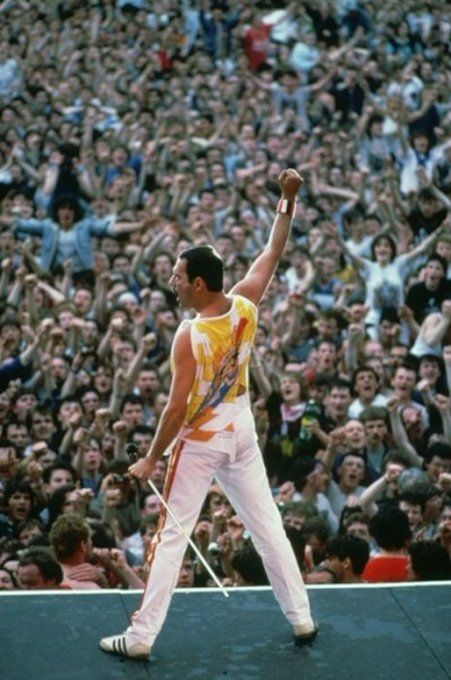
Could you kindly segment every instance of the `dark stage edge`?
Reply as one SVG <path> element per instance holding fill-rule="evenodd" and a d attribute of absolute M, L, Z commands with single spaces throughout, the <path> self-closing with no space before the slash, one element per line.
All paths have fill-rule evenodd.
<path fill-rule="evenodd" d="M 141 593 L 121 591 L 48 593 L 1 593 L 0 599 L 0 680 L 102 680 L 129 679 L 182 680 L 186 678 L 204 680 L 298 680 L 355 680 L 443 680 L 451 677 L 451 583 L 442 584 L 419 584 L 402 586 L 308 587 L 314 616 L 320 625 L 320 634 L 311 647 L 296 649 L 291 640 L 291 628 L 282 615 L 269 588 L 231 590 L 227 601 L 219 591 L 177 591 L 174 597 L 167 620 L 148 661 L 133 661 L 103 653 L 98 647 L 100 637 L 122 632 L 128 624 L 128 618 L 140 602 Z"/>

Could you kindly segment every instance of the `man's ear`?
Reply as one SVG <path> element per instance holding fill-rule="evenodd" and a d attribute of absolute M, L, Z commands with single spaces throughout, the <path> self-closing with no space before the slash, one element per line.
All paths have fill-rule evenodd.
<path fill-rule="evenodd" d="M 342 561 L 342 565 L 345 570 L 352 570 L 352 565 L 351 560 L 349 557 L 345 557 Z"/>

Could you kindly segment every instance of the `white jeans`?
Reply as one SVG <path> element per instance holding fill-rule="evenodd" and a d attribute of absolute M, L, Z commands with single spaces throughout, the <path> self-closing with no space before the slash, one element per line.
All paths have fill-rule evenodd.
<path fill-rule="evenodd" d="M 167 474 L 165 496 L 174 514 L 190 536 L 193 530 L 212 480 L 216 478 L 251 535 L 255 546 L 261 556 L 274 593 L 285 616 L 292 625 L 312 623 L 307 593 L 290 543 L 286 536 L 278 509 L 272 497 L 260 451 L 257 444 L 254 429 L 249 425 L 234 434 L 234 451 L 230 453 L 219 452 L 198 444 L 183 442 L 175 447 Z M 165 515 L 163 525 L 153 540 L 149 554 L 150 571 L 141 606 L 126 633 L 128 644 L 142 643 L 152 645 L 164 622 L 186 548 L 188 543 L 169 515 Z"/>

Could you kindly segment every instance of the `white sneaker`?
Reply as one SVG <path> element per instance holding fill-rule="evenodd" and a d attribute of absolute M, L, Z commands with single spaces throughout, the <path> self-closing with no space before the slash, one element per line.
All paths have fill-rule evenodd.
<path fill-rule="evenodd" d="M 132 645 L 128 645 L 124 634 L 102 638 L 99 644 L 101 649 L 104 651 L 126 657 L 137 659 L 147 659 L 151 651 L 151 647 L 141 643 L 137 643 Z"/>
<path fill-rule="evenodd" d="M 295 625 L 293 628 L 294 640 L 296 645 L 301 646 L 308 644 L 315 638 L 318 633 L 319 627 L 315 621 L 313 621 L 313 624 L 307 624 Z"/>

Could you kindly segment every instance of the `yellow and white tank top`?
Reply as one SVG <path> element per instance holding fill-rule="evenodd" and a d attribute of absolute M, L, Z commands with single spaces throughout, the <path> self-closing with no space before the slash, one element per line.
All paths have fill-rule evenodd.
<path fill-rule="evenodd" d="M 180 436 L 183 440 L 203 442 L 209 442 L 221 432 L 223 436 L 234 432 L 234 423 L 243 407 L 243 401 L 248 398 L 248 365 L 257 325 L 257 308 L 251 301 L 241 295 L 234 295 L 232 299 L 231 309 L 222 316 L 205 318 L 197 317 L 190 321 L 191 344 L 197 367 L 194 385 L 189 397 L 187 415 Z"/>

